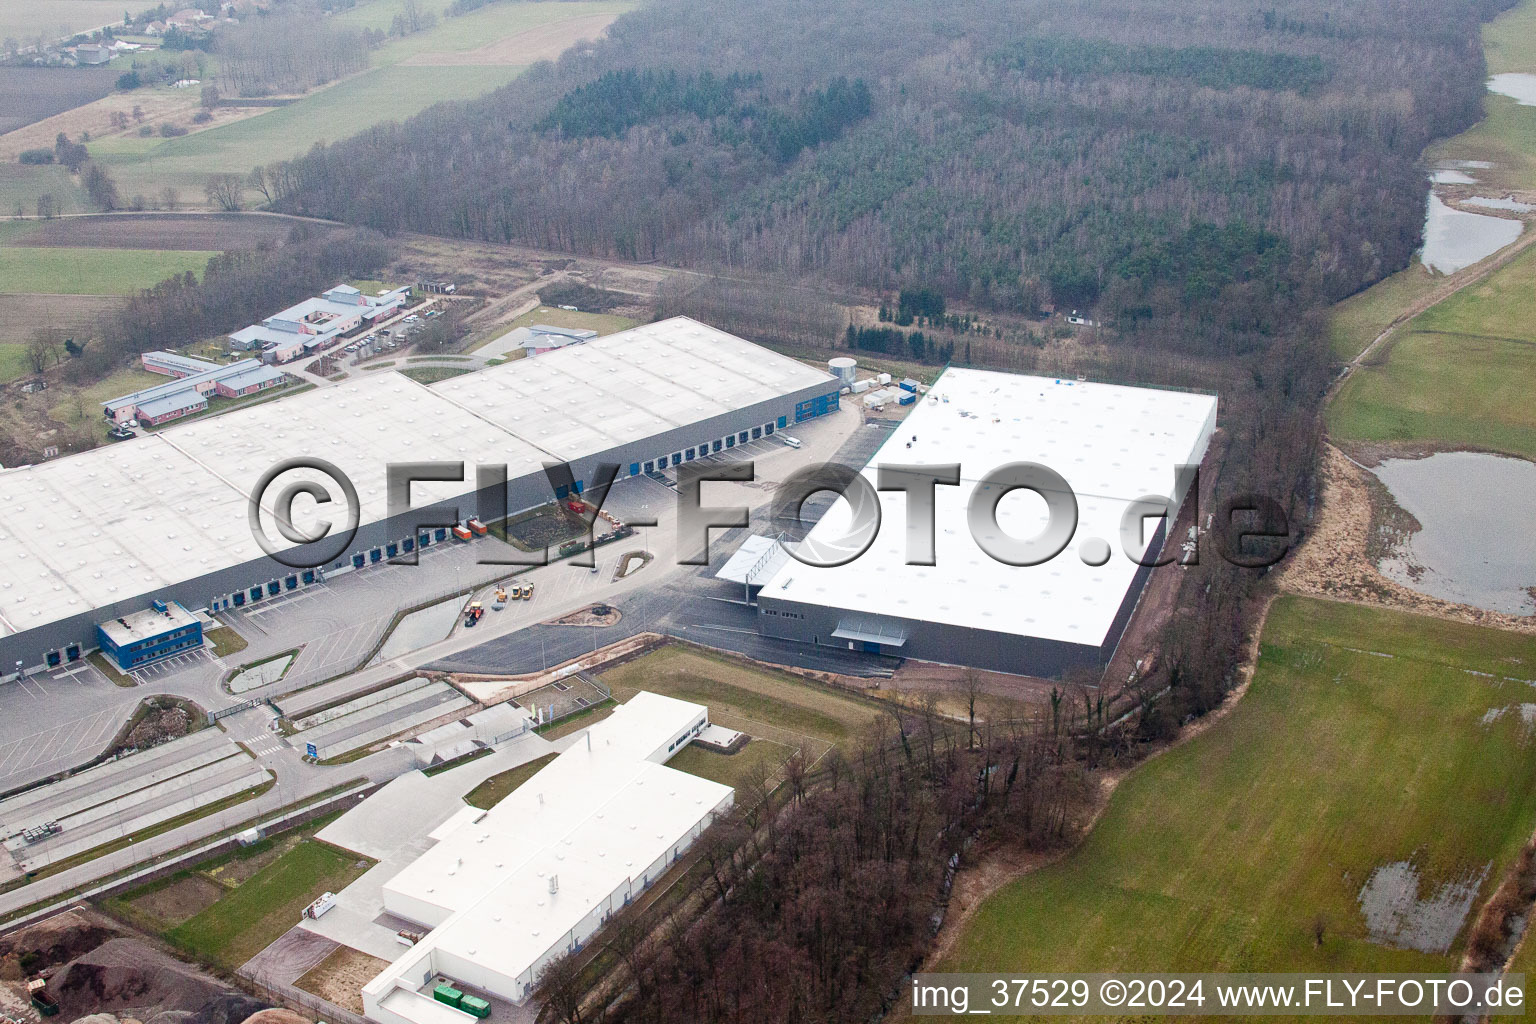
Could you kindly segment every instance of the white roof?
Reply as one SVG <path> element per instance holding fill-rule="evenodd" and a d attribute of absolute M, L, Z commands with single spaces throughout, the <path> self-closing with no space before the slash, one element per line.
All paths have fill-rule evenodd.
<path fill-rule="evenodd" d="M 881 526 L 873 546 L 853 562 L 825 569 L 788 559 L 764 588 L 763 596 L 849 610 L 850 628 L 869 628 L 871 616 L 886 615 L 1092 645 L 1103 643 L 1138 568 L 1121 550 L 1119 522 L 1128 504 L 1145 495 L 1174 496 L 1176 466 L 1199 463 L 1214 427 L 1217 401 L 1215 396 L 964 369 L 948 369 L 886 441 L 862 473 L 874 485 L 879 464 L 961 464 L 960 486 L 936 486 L 935 566 L 906 565 L 906 497 L 901 491 L 880 492 Z M 1041 463 L 1064 477 L 1075 493 L 1079 510 L 1079 527 L 1064 552 L 1042 565 L 1016 568 L 991 558 L 973 539 L 967 524 L 967 506 L 980 477 L 1014 461 Z M 1022 540 L 1039 535 L 1046 521 L 1044 500 L 1019 490 L 998 504 L 999 524 L 1008 535 Z M 851 509 L 840 498 L 811 532 L 811 541 L 846 535 Z M 1078 549 L 1089 537 L 1109 541 L 1112 554 L 1107 564 L 1095 567 L 1083 563 Z"/>
<path fill-rule="evenodd" d="M 466 462 L 466 482 L 413 485 L 412 500 L 416 506 L 471 493 L 475 464 L 507 464 L 509 479 L 540 472 L 545 462 L 594 455 L 618 444 L 833 378 L 797 362 L 685 318 L 677 318 L 427 387 L 391 371 L 177 425 L 134 440 L 6 472 L 0 505 L 0 635 L 20 632 L 262 557 L 246 523 L 249 494 L 264 473 L 284 456 L 313 455 L 334 463 L 355 482 L 365 524 L 387 517 L 386 466 L 399 458 Z M 294 508 L 301 530 L 319 518 L 301 501 Z M 289 480 L 317 476 L 301 471 L 281 478 Z M 267 536 L 280 537 L 269 519 Z"/>
<path fill-rule="evenodd" d="M 159 612 L 152 609 L 145 609 L 120 618 L 102 622 L 101 627 L 111 641 L 121 647 L 138 641 L 157 636 L 175 629 L 191 626 L 199 620 L 177 602 L 167 602 L 165 612 Z"/>
<path fill-rule="evenodd" d="M 698 322 L 680 317 L 641 326 L 553 351 L 530 361 L 516 361 L 442 382 L 434 388 L 460 405 L 482 411 L 508 430 L 565 459 L 575 459 L 821 383 L 836 384 L 829 374 Z M 601 416 L 585 415 L 592 410 L 601 410 Z"/>
<path fill-rule="evenodd" d="M 758 585 L 770 580 L 784 563 L 790 560 L 790 554 L 775 538 L 759 535 L 752 535 L 747 537 L 722 568 L 716 573 L 716 577 L 735 583 Z"/>
<path fill-rule="evenodd" d="M 513 997 L 513 984 L 585 917 L 631 878 L 640 889 L 640 875 L 733 794 L 730 787 L 668 768 L 660 762 L 671 756 L 670 742 L 708 716 L 706 707 L 643 691 L 587 731 L 590 739 L 576 742 L 477 821 L 470 815 L 457 815 L 432 834 L 440 842 L 384 885 L 385 908 L 400 916 L 402 909 L 426 904 L 435 919 L 416 922 L 434 930 L 367 987 L 375 993 L 395 982 L 409 966 L 437 949 L 474 963 L 489 977 L 502 979 L 500 995 Z M 549 876 L 558 878 L 558 892 L 549 893 Z"/>
<path fill-rule="evenodd" d="M 586 742 L 576 743 L 486 814 L 478 824 L 455 832 L 385 884 L 386 905 L 392 893 L 438 907 L 443 917 L 468 907 L 486 894 L 487 887 L 511 875 L 544 844 L 555 844 L 591 819 L 604 821 L 606 803 L 631 799 L 643 806 L 660 803 L 661 782 L 653 786 L 648 800 L 644 786 L 655 768 L 676 786 L 705 781 L 645 759 L 707 714 L 705 707 L 643 691 L 591 729 L 591 750 Z M 730 792 L 729 788 L 706 782 L 715 797 L 710 807 Z"/>

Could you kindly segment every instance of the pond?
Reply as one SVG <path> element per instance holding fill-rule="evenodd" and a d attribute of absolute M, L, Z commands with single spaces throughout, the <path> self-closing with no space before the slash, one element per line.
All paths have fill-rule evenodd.
<path fill-rule="evenodd" d="M 369 663 L 378 664 L 444 639 L 450 634 L 468 600 L 465 596 L 458 596 L 406 614 L 387 637 L 376 656 Z"/>
<path fill-rule="evenodd" d="M 1524 203 L 1505 197 L 1470 197 L 1462 200 L 1463 204 L 1508 211 L 1519 213 L 1524 213 L 1536 211 L 1536 204 Z"/>
<path fill-rule="evenodd" d="M 1436 184 L 1477 184 L 1477 179 L 1461 170 L 1451 169 L 1442 169 L 1431 172 L 1430 181 Z"/>
<path fill-rule="evenodd" d="M 1447 205 L 1431 190 L 1428 200 L 1421 262 L 1430 269 L 1441 273 L 1450 274 L 1476 263 L 1516 240 L 1523 228 L 1520 221 L 1458 210 Z"/>
<path fill-rule="evenodd" d="M 1536 614 L 1536 529 L 1536 463 L 1504 456 L 1470 452 L 1446 452 L 1419 459 L 1386 459 L 1374 470 L 1400 507 L 1416 519 L 1421 529 L 1407 536 L 1378 566 L 1385 575 L 1410 588 L 1435 597 L 1498 612 L 1520 615 Z"/>
<path fill-rule="evenodd" d="M 1486 84 L 1489 91 L 1514 98 L 1519 104 L 1536 106 L 1536 74 L 1524 73 L 1503 73 L 1491 77 Z"/>

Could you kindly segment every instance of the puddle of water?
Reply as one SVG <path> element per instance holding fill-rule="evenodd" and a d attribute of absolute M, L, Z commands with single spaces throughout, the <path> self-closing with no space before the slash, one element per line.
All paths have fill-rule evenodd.
<path fill-rule="evenodd" d="M 1385 575 L 1411 588 L 1442 599 L 1515 615 L 1536 614 L 1536 599 L 1529 589 L 1536 585 L 1536 532 L 1528 527 L 1536 516 L 1536 464 L 1520 459 L 1472 452 L 1447 452 L 1420 459 L 1385 459 L 1375 471 L 1400 507 L 1419 521 L 1421 529 L 1403 540 L 1378 566 Z"/>
<path fill-rule="evenodd" d="M 1432 270 L 1449 274 L 1476 263 L 1516 240 L 1523 228 L 1520 221 L 1452 209 L 1431 190 L 1428 199 L 1421 263 Z"/>
<path fill-rule="evenodd" d="M 1463 204 L 1520 213 L 1524 213 L 1536 211 L 1536 204 L 1523 203 L 1509 198 L 1472 197 L 1462 200 Z"/>
<path fill-rule="evenodd" d="M 239 673 L 230 680 L 229 686 L 233 694 L 255 689 L 279 680 L 293 659 L 293 655 L 285 655 L 276 659 L 268 661 Z"/>
<path fill-rule="evenodd" d="M 378 664 L 444 639 L 449 635 L 468 599 L 461 595 L 410 613 L 404 617 L 386 639 L 370 664 Z"/>
<path fill-rule="evenodd" d="M 1477 179 L 1459 170 L 1449 169 L 1435 170 L 1429 175 L 1430 181 L 1437 184 L 1475 184 Z"/>
<path fill-rule="evenodd" d="M 1524 73 L 1503 73 L 1491 77 L 1486 84 L 1489 91 L 1514 98 L 1519 104 L 1536 106 L 1536 74 Z"/>
<path fill-rule="evenodd" d="M 1371 939 L 1376 942 L 1431 953 L 1443 953 L 1449 948 L 1460 928 L 1491 865 L 1486 865 L 1479 871 L 1470 871 L 1461 878 L 1445 883 L 1424 899 L 1419 898 L 1420 877 L 1416 867 L 1408 860 L 1378 866 L 1359 893 L 1358 899 Z"/>
<path fill-rule="evenodd" d="M 1481 722 L 1482 726 L 1489 726 L 1508 714 L 1517 714 L 1521 720 L 1520 739 L 1522 744 L 1527 743 L 1536 729 L 1536 703 L 1525 702 L 1519 704 L 1490 708 L 1482 717 Z"/>

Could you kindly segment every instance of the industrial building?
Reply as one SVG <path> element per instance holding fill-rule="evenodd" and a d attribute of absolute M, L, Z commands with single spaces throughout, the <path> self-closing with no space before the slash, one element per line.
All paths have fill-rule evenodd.
<path fill-rule="evenodd" d="M 173 426 L 111 447 L 0 472 L 0 667 L 32 667 L 70 661 L 97 644 L 97 624 L 139 612 L 157 599 L 211 612 L 252 604 L 449 539 L 447 528 L 417 529 L 424 522 L 498 518 L 586 489 L 602 464 L 618 464 L 621 478 L 673 467 L 838 408 L 838 382 L 819 370 L 686 318 L 674 318 L 426 386 L 391 371 Z M 248 527 L 249 502 L 263 475 L 280 459 L 313 455 L 337 465 L 356 485 L 361 509 L 358 533 L 341 553 L 330 539 L 315 544 L 322 566 L 296 570 L 265 554 Z M 412 513 L 387 517 L 386 466 L 403 460 L 464 462 L 466 481 L 414 485 Z M 476 492 L 478 465 L 506 465 L 508 484 Z M 334 481 L 298 470 L 281 480 L 314 479 L 341 500 Z M 262 505 L 268 538 L 278 539 L 270 504 Z M 566 467 L 553 489 L 545 465 Z"/>
<path fill-rule="evenodd" d="M 879 465 L 961 465 L 960 485 L 935 487 L 935 565 L 907 565 L 906 495 L 899 491 L 880 491 L 881 526 L 872 546 L 855 560 L 827 569 L 756 550 L 729 577 L 757 594 L 759 629 L 766 635 L 815 644 L 1031 675 L 1056 676 L 1075 666 L 1101 667 L 1113 653 L 1151 569 L 1138 563 L 1161 550 L 1165 530 L 1176 516 L 1178 467 L 1199 465 L 1216 425 L 1217 399 L 1209 395 L 953 368 L 948 368 L 862 471 L 873 486 Z M 1065 550 L 1043 564 L 1021 567 L 995 560 L 977 543 L 967 523 L 968 504 L 981 481 L 991 471 L 1019 461 L 1041 464 L 1062 475 L 1075 493 L 1079 523 Z M 1132 503 L 1149 494 L 1172 499 L 1176 511 L 1158 524 L 1133 561 L 1121 548 L 1121 519 Z M 1026 540 L 1040 534 L 1046 523 L 1045 501 L 1024 491 L 997 502 L 998 527 L 1008 536 Z M 841 500 L 811 529 L 811 543 L 846 535 L 852 510 Z M 1107 544 L 1108 561 L 1095 566 L 1085 559 L 1099 540 Z M 915 396 L 916 382 L 903 381 L 899 393 Z"/>
<path fill-rule="evenodd" d="M 664 763 L 709 727 L 707 707 L 641 691 L 489 811 L 466 807 L 432 834 L 438 843 L 384 885 L 383 902 L 387 913 L 428 932 L 362 989 L 365 1014 L 379 1024 L 457 1024 L 471 1016 L 457 1005 L 462 996 L 523 1004 L 551 959 L 582 947 L 609 918 L 660 878 L 702 832 L 734 804 L 732 788 L 666 767 Z"/>
<path fill-rule="evenodd" d="M 104 415 L 118 425 L 135 421 L 148 426 L 154 426 L 206 410 L 209 393 L 232 399 L 279 386 L 289 380 L 285 373 L 251 358 L 223 365 L 173 353 L 155 351 L 142 354 L 141 359 L 145 369 L 176 378 L 170 382 L 145 389 L 102 403 Z"/>
<path fill-rule="evenodd" d="M 203 641 L 201 620 L 178 603 L 155 600 L 149 609 L 98 624 L 98 638 L 101 651 L 114 660 L 121 669 L 126 671 L 178 653 L 200 647 Z"/>
<path fill-rule="evenodd" d="M 410 288 L 398 288 L 370 297 L 351 285 L 339 284 L 318 297 L 307 299 L 262 321 L 229 335 L 229 343 L 232 350 L 259 352 L 261 361 L 268 364 L 286 363 L 329 347 L 344 337 L 372 326 L 375 322 L 393 315 L 403 308 L 408 301 Z"/>

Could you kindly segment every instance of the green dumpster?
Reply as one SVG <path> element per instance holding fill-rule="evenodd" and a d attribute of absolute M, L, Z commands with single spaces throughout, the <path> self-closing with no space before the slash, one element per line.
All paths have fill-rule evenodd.
<path fill-rule="evenodd" d="M 491 1009 L 489 1002 L 473 995 L 467 995 L 462 998 L 459 1008 L 472 1016 L 483 1019 L 489 1016 Z"/>
<path fill-rule="evenodd" d="M 459 1008 L 464 997 L 462 992 L 445 983 L 434 986 L 433 995 L 435 1000 L 453 1007 Z"/>

